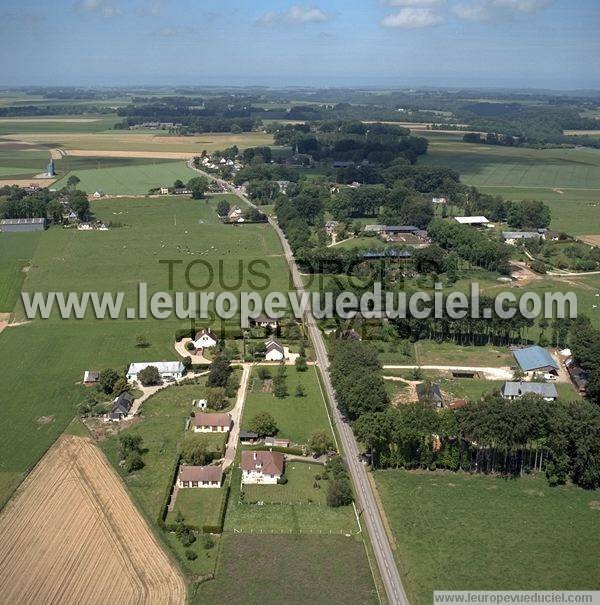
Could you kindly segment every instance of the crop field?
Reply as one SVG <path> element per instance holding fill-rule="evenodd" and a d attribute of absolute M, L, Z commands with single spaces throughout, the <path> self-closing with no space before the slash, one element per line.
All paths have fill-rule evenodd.
<path fill-rule="evenodd" d="M 297 372 L 294 367 L 288 367 L 286 380 L 288 395 L 283 398 L 276 398 L 272 392 L 264 392 L 264 385 L 260 383 L 256 368 L 253 372 L 250 383 L 252 387 L 247 396 L 242 424 L 243 430 L 248 430 L 248 423 L 256 415 L 261 412 L 268 412 L 273 416 L 278 428 L 277 437 L 289 439 L 294 443 L 302 444 L 307 443 L 315 430 L 324 430 L 331 435 L 331 430 L 325 402 L 322 395 L 315 367 L 311 366 L 306 372 Z M 299 397 L 295 395 L 296 388 L 301 383 L 305 391 L 305 397 Z M 277 371 L 277 367 L 271 367 L 272 376 Z"/>
<path fill-rule="evenodd" d="M 600 543 L 598 536 L 599 497 L 597 492 L 590 492 L 570 486 L 549 487 L 544 477 L 524 477 L 515 480 L 458 473 L 408 472 L 399 469 L 375 472 L 375 478 L 397 547 L 395 553 L 411 604 L 432 603 L 432 590 L 600 590 Z"/>
<path fill-rule="evenodd" d="M 170 135 L 158 132 L 154 133 L 120 130 L 97 133 L 52 133 L 42 132 L 13 134 L 10 138 L 24 142 L 47 145 L 67 150 L 99 151 L 134 152 L 177 152 L 191 156 L 199 154 L 204 150 L 211 152 L 235 145 L 242 149 L 256 146 L 273 145 L 273 136 L 262 132 L 249 132 L 236 134 L 228 133 L 210 133 L 194 136 L 182 136 Z"/>
<path fill-rule="evenodd" d="M 67 179 L 72 173 L 81 180 L 77 187 L 91 193 L 100 190 L 107 194 L 134 195 L 147 194 L 150 188 L 165 186 L 171 186 L 176 179 L 180 179 L 185 183 L 198 174 L 188 168 L 184 161 L 157 161 L 129 166 L 120 166 L 104 168 L 73 169 L 53 186 L 59 188 L 66 186 Z M 99 163 L 108 158 L 98 158 Z M 94 158 L 84 158 L 90 160 L 93 164 Z M 59 169 L 61 163 L 57 163 Z"/>
<path fill-rule="evenodd" d="M 200 605 L 215 605 L 223 603 L 244 605 L 251 603 L 301 605 L 308 603 L 322 604 L 336 602 L 352 605 L 374 605 L 379 603 L 362 540 L 343 536 L 273 535 L 228 534 L 223 537 L 223 550 L 220 558 L 215 580 L 200 584 L 191 602 Z"/>
<path fill-rule="evenodd" d="M 217 223 L 214 199 L 200 201 L 174 198 L 124 199 L 94 201 L 91 207 L 100 219 L 121 222 L 123 226 L 104 232 L 85 232 L 56 228 L 40 233 L 23 286 L 27 292 L 70 291 L 125 292 L 125 300 L 135 304 L 138 281 L 147 281 L 149 292 L 169 290 L 167 268 L 158 260 L 172 259 L 183 263 L 203 259 L 213 268 L 213 282 L 207 283 L 208 268 L 199 266 L 190 271 L 190 280 L 207 290 L 223 291 L 241 276 L 240 285 L 233 290 L 249 289 L 286 288 L 288 272 L 276 234 L 266 225 L 245 225 L 241 228 Z M 3 406 L 4 420 L 0 427 L 0 506 L 6 501 L 18 483 L 70 421 L 78 404 L 83 401 L 86 391 L 79 383 L 84 369 L 122 368 L 139 358 L 161 360 L 176 359 L 173 343 L 174 330 L 186 326 L 186 322 L 175 318 L 164 320 L 95 320 L 91 313 L 84 320 L 39 319 L 18 327 L 7 328 L 0 335 L 0 365 L 3 369 L 2 385 L 4 393 L 10 393 Z M 248 288 L 243 268 L 253 259 L 269 263 L 268 278 L 253 277 L 256 288 Z M 176 265 L 173 289 L 184 291 L 192 289 L 185 282 L 183 265 Z M 14 274 L 15 257 L 0 255 L 0 275 Z M 136 347 L 136 336 L 141 334 L 147 338 L 150 346 L 142 351 Z M 228 278 L 224 286 L 219 281 L 219 262 Z M 15 308 L 16 319 L 24 319 L 20 303 Z M 27 259 L 25 252 L 16 258 Z"/>
<path fill-rule="evenodd" d="M 453 168 L 459 172 L 464 182 L 477 187 L 486 193 L 501 195 L 510 200 L 535 199 L 546 201 L 551 207 L 553 216 L 552 227 L 575 234 L 597 233 L 600 229 L 597 215 L 600 202 L 600 150 L 590 149 L 551 149 L 543 150 L 470 144 L 455 140 L 435 136 L 430 139 L 430 147 L 428 153 L 421 161 L 425 163 Z"/>
<path fill-rule="evenodd" d="M 98 116 L 86 115 L 85 117 L 75 118 L 71 116 L 56 116 L 40 118 L 31 118 L 27 117 L 19 118 L 0 118 L 0 135 L 17 136 L 23 133 L 62 133 L 69 132 L 88 133 L 106 131 L 113 128 L 114 124 L 119 121 L 117 117 L 113 116 L 99 115 Z"/>
<path fill-rule="evenodd" d="M 117 476 L 96 446 L 89 439 L 65 435 L 50 450 L 22 485 L 13 501 L 7 506 L 0 517 L 0 598 L 7 603 L 26 602 L 100 603 L 135 602 L 186 603 L 186 586 L 184 580 L 162 549 L 141 515 L 136 510 Z"/>

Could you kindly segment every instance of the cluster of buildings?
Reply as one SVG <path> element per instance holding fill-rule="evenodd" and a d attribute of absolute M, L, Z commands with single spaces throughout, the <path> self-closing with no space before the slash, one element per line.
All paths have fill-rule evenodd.
<path fill-rule="evenodd" d="M 207 155 L 199 158 L 199 163 L 201 167 L 207 170 L 211 170 L 216 171 L 223 168 L 229 167 L 234 175 L 236 173 L 244 166 L 238 159 L 228 159 L 224 157 L 211 156 Z"/>

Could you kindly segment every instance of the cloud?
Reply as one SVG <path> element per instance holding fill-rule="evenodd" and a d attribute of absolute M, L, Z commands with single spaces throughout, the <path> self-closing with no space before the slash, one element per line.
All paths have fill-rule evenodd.
<path fill-rule="evenodd" d="M 519 14 L 529 14 L 534 13 L 545 8 L 551 4 L 552 0 L 481 0 L 481 1 L 468 4 L 464 3 L 458 4 L 452 7 L 452 11 L 458 19 L 473 21 L 481 21 L 493 19 L 509 18 Z"/>
<path fill-rule="evenodd" d="M 327 21 L 330 17 L 322 10 L 315 6 L 292 5 L 288 10 L 280 12 L 272 11 L 267 12 L 258 19 L 257 24 L 264 26 L 271 26 L 279 24 L 298 24 L 315 23 Z"/>
<path fill-rule="evenodd" d="M 388 15 L 382 19 L 381 24 L 383 27 L 413 29 L 432 27 L 438 25 L 443 22 L 443 18 L 438 14 L 429 8 L 422 8 L 408 7 L 400 10 L 399 12 Z"/>
<path fill-rule="evenodd" d="M 163 0 L 144 0 L 142 5 L 139 9 L 139 13 L 144 16 L 157 16 L 161 13 L 163 2 Z"/>
<path fill-rule="evenodd" d="M 445 4 L 446 0 L 382 0 L 384 4 L 389 6 L 400 7 L 429 7 L 438 5 Z"/>
<path fill-rule="evenodd" d="M 111 18 L 122 14 L 122 11 L 117 7 L 103 0 L 80 0 L 76 5 L 77 9 L 84 12 L 97 13 L 106 18 Z"/>

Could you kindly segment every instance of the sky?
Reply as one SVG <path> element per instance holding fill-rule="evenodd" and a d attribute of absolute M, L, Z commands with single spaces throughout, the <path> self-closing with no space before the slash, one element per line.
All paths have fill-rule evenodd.
<path fill-rule="evenodd" d="M 0 0 L 0 86 L 40 85 L 117 86 L 142 85 L 220 85 L 404 87 L 408 86 L 600 89 L 600 0 L 316 0 L 312 2 L 269 0 Z"/>

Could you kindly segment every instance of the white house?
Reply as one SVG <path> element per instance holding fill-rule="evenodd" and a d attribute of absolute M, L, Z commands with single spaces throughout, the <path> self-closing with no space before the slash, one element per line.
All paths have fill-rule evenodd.
<path fill-rule="evenodd" d="M 271 339 L 264 344 L 266 344 L 265 361 L 281 361 L 285 359 L 285 353 L 284 348 L 276 339 Z"/>
<path fill-rule="evenodd" d="M 196 407 L 201 408 L 199 409 L 204 410 L 208 407 L 206 399 L 199 399 L 197 400 L 193 400 L 193 406 Z"/>
<path fill-rule="evenodd" d="M 216 346 L 217 342 L 217 336 L 209 329 L 203 329 L 196 333 L 193 343 L 196 349 L 200 349 L 209 348 Z"/>
<path fill-rule="evenodd" d="M 284 470 L 284 457 L 282 453 L 269 451 L 242 451 L 241 464 L 243 484 L 276 484 L 283 474 Z"/>
<path fill-rule="evenodd" d="M 181 488 L 218 488 L 222 486 L 223 472 L 221 467 L 212 465 L 206 466 L 180 465 L 178 479 L 178 486 Z"/>
<path fill-rule="evenodd" d="M 194 432 L 229 432 L 232 424 L 232 419 L 230 414 L 226 413 L 215 413 L 197 412 L 194 416 Z"/>
<path fill-rule="evenodd" d="M 241 208 L 239 206 L 235 206 L 229 211 L 228 216 L 228 220 L 231 222 L 242 222 L 244 221 Z"/>
<path fill-rule="evenodd" d="M 447 199 L 444 197 L 433 197 L 432 199 L 432 203 L 435 204 L 445 204 L 447 203 Z"/>
<path fill-rule="evenodd" d="M 157 368 L 162 380 L 169 378 L 178 379 L 183 377 L 185 369 L 182 363 L 177 361 L 173 361 L 171 362 L 143 362 L 133 363 L 130 365 L 126 376 L 128 381 L 137 381 L 139 373 L 144 369 L 150 366 L 153 366 Z"/>
<path fill-rule="evenodd" d="M 539 239 L 544 237 L 541 233 L 535 232 L 518 231 L 516 232 L 503 232 L 502 235 L 505 242 L 510 245 L 516 245 L 517 241 L 529 239 Z"/>
<path fill-rule="evenodd" d="M 95 198 L 99 198 L 104 197 L 105 194 L 104 193 L 102 190 L 98 190 L 94 192 L 93 197 Z"/>
<path fill-rule="evenodd" d="M 160 194 L 163 195 L 168 195 L 169 191 L 169 188 L 167 187 L 161 186 L 160 189 Z"/>

